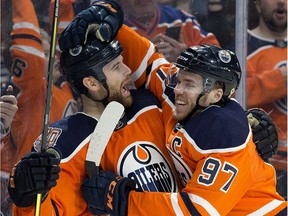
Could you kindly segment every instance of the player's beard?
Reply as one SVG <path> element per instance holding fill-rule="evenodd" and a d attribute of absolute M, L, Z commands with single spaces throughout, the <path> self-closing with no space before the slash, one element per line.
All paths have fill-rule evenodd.
<path fill-rule="evenodd" d="M 133 99 L 131 95 L 126 97 L 125 97 L 120 93 L 122 92 L 118 90 L 118 91 L 112 88 L 110 88 L 110 95 L 108 100 L 109 102 L 112 101 L 116 101 L 120 103 L 126 108 L 130 107 L 132 105 L 133 101 Z"/>

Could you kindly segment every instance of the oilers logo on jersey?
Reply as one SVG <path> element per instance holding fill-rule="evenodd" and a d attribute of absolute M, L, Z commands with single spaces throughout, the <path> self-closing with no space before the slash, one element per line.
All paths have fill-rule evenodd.
<path fill-rule="evenodd" d="M 126 176 L 132 179 L 136 182 L 136 191 L 142 191 L 177 192 L 178 190 L 177 183 L 172 171 L 171 166 L 165 157 L 157 147 L 153 143 L 147 142 L 135 142 L 125 148 L 119 158 L 117 166 L 117 173 L 122 176 Z"/>

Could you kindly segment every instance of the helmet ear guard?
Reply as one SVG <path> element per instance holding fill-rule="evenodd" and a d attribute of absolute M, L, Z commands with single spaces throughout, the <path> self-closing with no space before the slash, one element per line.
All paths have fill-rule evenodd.
<path fill-rule="evenodd" d="M 216 81 L 214 80 L 216 79 L 205 77 L 207 78 L 203 80 L 203 87 L 204 91 L 208 93 L 212 90 L 214 86 Z"/>
<path fill-rule="evenodd" d="M 188 48 L 183 52 L 179 56 L 176 63 L 177 67 L 181 69 L 189 72 L 196 73 L 202 76 L 204 81 L 203 86 L 205 92 L 210 92 L 213 88 L 216 82 L 220 82 L 224 84 L 223 89 L 223 97 L 225 98 L 230 97 L 235 91 L 238 87 L 240 82 L 241 76 L 241 70 L 239 62 L 236 56 L 233 52 L 211 45 L 201 45 Z"/>

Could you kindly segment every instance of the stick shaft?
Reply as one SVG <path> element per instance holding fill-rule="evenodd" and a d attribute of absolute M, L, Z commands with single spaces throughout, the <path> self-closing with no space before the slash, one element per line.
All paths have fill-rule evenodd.
<path fill-rule="evenodd" d="M 52 97 L 53 77 L 53 73 L 55 58 L 56 43 L 58 24 L 58 18 L 59 6 L 60 0 L 55 0 L 54 11 L 53 21 L 52 30 L 52 34 L 50 48 L 49 62 L 48 69 L 47 86 L 46 97 L 44 114 L 43 119 L 43 127 L 42 134 L 41 147 L 41 151 L 44 151 L 46 148 L 48 130 L 51 102 Z"/>
<path fill-rule="evenodd" d="M 38 193 L 37 196 L 35 212 L 35 216 L 40 216 L 40 208 L 41 204 L 42 194 L 40 193 Z"/>
<path fill-rule="evenodd" d="M 56 41 L 58 25 L 58 17 L 60 0 L 55 0 L 54 9 L 53 22 L 52 29 L 52 33 L 50 46 L 49 65 L 48 64 L 47 84 L 46 97 L 44 114 L 43 119 L 42 135 L 41 144 L 41 152 L 45 151 L 46 148 L 49 121 L 49 117 L 51 104 L 52 95 L 53 79 L 53 72 L 55 59 Z M 42 194 L 38 192 L 37 196 L 35 212 L 35 216 L 40 216 L 41 204 Z"/>

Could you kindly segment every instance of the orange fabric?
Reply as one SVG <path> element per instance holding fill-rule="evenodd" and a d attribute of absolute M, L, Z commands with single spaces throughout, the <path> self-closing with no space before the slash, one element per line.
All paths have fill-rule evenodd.
<path fill-rule="evenodd" d="M 173 175 L 174 171 L 171 159 L 163 143 L 165 138 L 164 134 L 162 114 L 160 110 L 155 106 L 151 106 L 142 110 L 133 117 L 125 127 L 113 133 L 101 159 L 101 166 L 104 170 L 108 170 L 134 179 L 137 183 L 138 187 L 146 188 L 155 181 L 161 181 L 165 187 L 169 190 L 177 191 L 178 180 Z M 70 155 L 62 158 L 60 166 L 61 168 L 60 177 L 57 182 L 57 186 L 51 189 L 48 196 L 41 206 L 42 210 L 41 215 L 55 215 L 55 210 L 51 202 L 56 204 L 59 215 L 91 215 L 88 210 L 81 191 L 81 185 L 86 175 L 85 160 L 90 137 L 83 137 L 81 143 L 74 149 Z M 64 148 L 69 148 L 70 143 L 61 142 L 61 132 L 58 137 L 56 128 L 54 134 L 52 129 L 53 137 L 54 142 L 48 142 L 56 147 L 60 145 Z M 18 208 L 14 207 L 14 215 L 34 215 L 34 206 L 27 208 Z M 34 145 L 39 142 L 39 138 Z M 72 133 L 71 136 L 77 136 Z M 141 131 L 141 133 L 136 132 Z"/>
<path fill-rule="evenodd" d="M 232 150 L 226 153 L 221 153 L 212 149 L 206 153 L 200 149 L 195 147 L 196 145 L 189 135 L 180 130 L 180 132 L 171 135 L 171 140 L 167 141 L 171 153 L 178 160 L 174 160 L 175 164 L 179 163 L 184 165 L 189 170 L 192 177 L 181 175 L 187 182 L 186 187 L 181 191 L 189 193 L 190 201 L 201 215 L 247 215 L 251 213 L 255 213 L 262 208 L 266 209 L 262 213 L 258 212 L 259 215 L 274 215 L 286 207 L 288 203 L 276 193 L 276 186 L 275 171 L 270 164 L 265 164 L 255 151 L 255 145 L 252 141 L 251 133 L 249 136 L 247 147 L 239 150 Z M 168 215 L 191 215 L 183 201 L 179 193 L 147 193 L 131 192 L 129 196 L 128 215 L 141 215 L 145 216 Z M 209 180 L 211 176 L 215 175 L 215 166 L 204 166 L 208 159 L 223 165 L 220 170 L 216 173 L 217 177 L 213 182 L 205 184 L 199 182 L 200 175 L 205 179 Z M 225 165 L 235 167 L 237 173 L 234 178 L 230 169 L 225 170 Z M 233 178 L 233 182 L 227 191 L 223 191 L 223 186 L 227 185 Z M 176 145 L 172 147 L 173 140 L 176 135 L 179 141 Z"/>
<path fill-rule="evenodd" d="M 284 65 L 287 60 L 287 48 L 280 48 L 268 46 L 248 56 L 247 67 L 247 108 L 258 107 L 263 109 L 269 114 L 279 131 L 278 130 L 279 141 L 287 141 L 287 109 L 286 111 L 280 106 L 281 102 L 280 101 L 285 99 L 287 96 L 287 86 L 286 81 L 278 68 L 281 64 L 282 61 Z M 277 103 L 279 99 L 279 106 Z"/>
<path fill-rule="evenodd" d="M 286 46 L 280 47 L 276 45 L 276 41 L 257 36 L 252 32 L 248 30 L 248 48 L 253 47 L 247 57 L 247 83 L 246 87 L 247 95 L 247 108 L 256 107 L 261 108 L 267 112 L 273 121 L 278 131 L 279 149 L 278 153 L 271 158 L 271 162 L 277 170 L 287 171 L 287 81 L 281 73 L 279 68 L 282 66 L 287 66 L 287 39 L 283 42 Z"/>
<path fill-rule="evenodd" d="M 30 151 L 34 140 L 38 137 L 42 130 L 44 109 L 47 89 L 46 80 L 43 78 L 45 65 L 44 52 L 41 42 L 41 38 L 39 32 L 38 24 L 32 3 L 28 0 L 19 1 L 13 0 L 13 18 L 15 27 L 11 33 L 12 41 L 11 54 L 12 64 L 11 71 L 13 75 L 12 79 L 16 86 L 19 88 L 20 92 L 17 98 L 19 108 L 12 123 L 11 132 L 11 138 L 10 142 L 14 144 L 16 149 L 16 154 L 12 153 L 14 156 L 8 161 L 8 165 L 1 161 L 1 169 L 4 168 L 9 172 L 13 165 L 25 154 Z M 68 83 L 64 82 L 60 87 L 52 86 L 52 95 L 50 115 L 50 122 L 53 122 L 62 118 L 67 115 L 74 113 L 77 109 L 75 100 L 74 100 Z M 38 39 L 29 39 L 20 36 L 27 35 Z M 9 152 L 4 154 L 10 154 Z"/>
<path fill-rule="evenodd" d="M 137 158 L 147 159 L 150 156 L 153 158 L 148 166 L 143 165 L 138 168 L 141 175 L 145 175 L 147 179 L 151 178 L 156 179 L 165 179 L 166 184 L 171 186 L 170 190 L 176 191 L 180 184 L 177 177 L 171 178 L 171 170 L 175 174 L 171 159 L 164 144 L 165 138 L 164 124 L 166 119 L 161 115 L 163 114 L 157 107 L 151 107 L 143 112 L 139 113 L 136 118 L 127 124 L 124 129 L 114 132 L 104 153 L 101 160 L 101 167 L 106 170 L 113 171 L 123 175 L 132 175 L 139 185 L 142 185 L 145 189 L 144 177 L 138 176 L 137 172 L 133 173 L 126 171 L 136 166 L 140 164 L 130 161 L 134 151 Z M 62 160 L 60 165 L 62 170 L 56 187 L 52 188 L 47 198 L 41 206 L 41 216 L 55 214 L 55 211 L 51 203 L 51 199 L 56 205 L 60 215 L 91 215 L 83 198 L 80 189 L 81 184 L 85 175 L 85 162 L 88 140 L 87 143 L 83 142 L 79 148 L 69 157 Z M 153 55 L 147 53 L 149 49 L 154 50 L 154 45 L 143 39 L 139 41 L 139 36 L 125 26 L 119 35 L 120 44 L 124 44 L 124 49 L 123 56 L 127 59 L 127 54 L 133 52 L 129 43 L 135 44 L 134 48 L 138 51 L 133 53 L 140 58 L 135 61 L 123 60 L 130 63 L 136 78 L 134 79 L 139 85 L 143 85 L 145 80 L 144 74 L 147 69 L 139 70 L 141 63 L 152 62 L 157 58 Z M 14 215 L 21 215 L 25 216 L 34 215 L 34 206 L 27 208 L 17 208 L 14 206 Z M 151 87 L 155 92 L 162 91 L 162 88 L 156 88 L 156 84 L 158 80 L 153 78 L 153 87 Z M 164 163 L 160 162 L 161 166 L 156 165 L 164 158 L 168 161 Z M 154 154 L 149 156 L 146 148 L 148 148 Z M 167 162 L 171 165 L 166 167 Z M 128 44 L 130 48 L 125 49 Z M 161 57 L 157 52 L 155 55 Z M 163 58 L 163 63 L 167 63 Z M 153 161 L 158 162 L 153 165 Z M 141 173 L 144 169 L 146 173 Z M 162 111 L 168 110 L 168 107 Z M 62 195 L 65 190 L 65 196 Z M 129 38 L 126 37 L 128 32 Z M 35 143 L 39 142 L 39 138 Z M 147 184 L 151 183 L 148 180 Z"/>
<path fill-rule="evenodd" d="M 58 18 L 58 34 L 60 34 L 63 30 L 68 25 L 71 20 L 73 20 L 75 15 L 72 4 L 70 4 L 75 2 L 75 0 L 65 0 L 63 1 L 61 0 L 59 5 Z M 51 26 L 52 24 L 54 13 L 55 0 L 52 0 L 50 3 L 49 13 L 49 17 L 51 21 Z"/>

